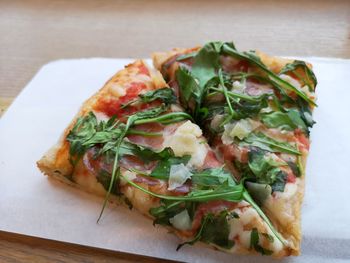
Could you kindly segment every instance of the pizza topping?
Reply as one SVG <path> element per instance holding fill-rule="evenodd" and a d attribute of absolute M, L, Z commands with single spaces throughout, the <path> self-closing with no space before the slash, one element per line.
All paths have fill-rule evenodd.
<path fill-rule="evenodd" d="M 176 229 L 181 230 L 190 230 L 192 227 L 192 223 L 189 215 L 186 209 L 181 212 L 177 214 L 173 217 L 169 219 L 169 221 Z"/>
<path fill-rule="evenodd" d="M 233 139 L 236 137 L 241 140 L 248 136 L 251 132 L 260 126 L 260 123 L 249 118 L 245 118 L 247 119 L 242 119 L 238 121 L 224 125 L 224 132 L 222 136 L 222 142 L 227 145 L 233 143 Z"/>
<path fill-rule="evenodd" d="M 199 139 L 201 138 L 202 132 L 198 126 L 189 121 L 187 121 L 177 128 L 175 132 L 170 136 L 166 136 L 163 146 L 166 147 L 170 147 L 174 151 L 175 155 L 181 157 L 185 155 L 190 155 L 191 157 L 190 162 L 189 160 L 189 165 L 193 166 L 198 167 L 202 166 L 208 151 L 206 147 Z"/>
<path fill-rule="evenodd" d="M 284 66 L 280 73 L 281 74 L 291 74 L 291 75 L 296 77 L 298 80 L 302 82 L 302 85 L 306 85 L 309 89 L 309 91 L 314 91 L 316 86 L 317 86 L 317 81 L 316 77 L 311 69 L 306 64 L 304 61 L 296 60 L 292 63 L 289 63 Z"/>
<path fill-rule="evenodd" d="M 183 185 L 187 180 L 191 178 L 192 174 L 186 166 L 182 163 L 181 164 L 173 165 L 171 166 L 169 176 L 168 186 L 168 190 L 173 190 Z"/>
<path fill-rule="evenodd" d="M 126 89 L 124 87 L 117 83 L 112 83 L 110 86 L 110 91 L 113 96 L 118 97 L 122 97 L 126 95 Z"/>
<path fill-rule="evenodd" d="M 158 100 L 162 102 L 166 105 L 170 105 L 176 102 L 176 97 L 173 90 L 169 88 L 165 87 L 164 88 L 148 91 L 142 94 L 142 93 L 138 94 L 138 97 L 132 100 L 130 100 L 126 103 L 122 105 L 122 108 L 126 108 L 132 105 L 143 103 L 149 103 Z"/>
<path fill-rule="evenodd" d="M 150 76 L 149 75 L 149 71 L 145 64 L 142 63 L 139 67 L 139 74 L 142 74 Z"/>
<path fill-rule="evenodd" d="M 71 161 L 74 166 L 83 156 L 83 163 L 107 192 L 101 215 L 111 192 L 120 195 L 119 181 L 122 189 L 132 189 L 149 201 L 147 209 L 154 218 L 154 224 L 171 225 L 188 236 L 190 240 L 180 245 L 195 243 L 200 240 L 229 250 L 237 243 L 267 255 L 288 244 L 274 227 L 254 199 L 260 204 L 271 198 L 286 198 L 295 194 L 293 187 L 302 173 L 298 158 L 308 145 L 308 129 L 312 126 L 311 109 L 314 104 L 309 96 L 312 92 L 301 87 L 311 85 L 306 78 L 303 83 L 294 83 L 295 77 L 303 67 L 297 65 L 278 75 L 268 69 L 253 52 L 238 52 L 232 44 L 210 43 L 189 57 L 177 59 L 181 65 L 177 68 L 175 85 L 179 88 L 180 100 L 192 117 L 180 109 L 174 110 L 177 99 L 173 90 L 167 87 L 153 90 L 141 82 L 133 82 L 127 90 L 114 86 L 113 91 L 118 100 L 112 100 L 97 110 L 109 116 L 118 114 L 120 119 L 98 120 L 93 112 L 79 119 L 67 137 L 70 144 Z M 203 140 L 202 131 L 199 126 L 191 122 L 192 118 L 206 127 L 217 147 L 234 168 L 236 178 L 227 172 Z M 254 217 L 261 219 L 261 226 L 255 229 L 248 226 Z M 235 211 L 246 206 L 253 212 L 239 214 Z M 140 67 L 139 73 L 145 77 L 150 73 L 146 67 Z M 280 137 L 270 136 L 272 128 Z M 241 226 L 234 223 L 238 216 Z M 293 134 L 298 134 L 298 139 L 293 138 Z"/>
<path fill-rule="evenodd" d="M 130 170 L 125 170 L 124 172 L 123 170 L 123 175 L 129 180 L 134 181 L 137 177 L 136 173 L 134 172 L 128 171 Z M 127 184 L 127 182 L 122 178 L 120 181 L 120 182 L 122 186 Z"/>

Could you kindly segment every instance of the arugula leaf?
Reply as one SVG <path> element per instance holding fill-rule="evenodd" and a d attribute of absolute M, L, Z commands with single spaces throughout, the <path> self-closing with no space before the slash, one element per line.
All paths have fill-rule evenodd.
<path fill-rule="evenodd" d="M 189 155 L 185 155 L 181 157 L 177 157 L 173 156 L 169 158 L 164 158 L 158 162 L 157 166 L 154 168 L 150 175 L 152 177 L 154 177 L 160 179 L 168 179 L 170 174 L 170 170 L 172 165 L 182 164 L 186 165 L 190 159 L 192 157 Z"/>
<path fill-rule="evenodd" d="M 166 125 L 169 124 L 179 122 L 185 120 L 193 120 L 191 116 L 188 114 L 184 112 L 173 112 L 169 113 L 167 113 L 157 116 L 156 114 L 155 117 L 151 117 L 143 118 L 142 116 L 138 116 L 137 118 L 133 120 L 133 124 L 136 125 L 142 124 L 155 122 Z M 133 115 L 128 118 L 135 116 Z"/>
<path fill-rule="evenodd" d="M 196 56 L 198 52 L 194 51 L 196 52 L 193 52 L 181 55 L 176 58 L 176 61 L 181 61 L 186 60 L 190 58 L 192 58 Z"/>
<path fill-rule="evenodd" d="M 176 78 L 179 85 L 181 101 L 189 108 L 189 105 L 194 114 L 195 118 L 197 118 L 199 114 L 200 106 L 202 102 L 202 98 L 205 92 L 205 88 L 208 82 L 213 78 L 217 76 L 217 73 L 220 68 L 219 54 L 222 44 L 219 42 L 210 42 L 203 46 L 194 57 L 194 60 L 191 68 L 191 72 L 183 66 L 180 66 L 176 73 Z M 191 104 L 191 97 L 194 100 Z"/>
<path fill-rule="evenodd" d="M 276 174 L 275 181 L 273 184 L 271 184 L 272 191 L 275 192 L 275 191 L 284 192 L 285 186 L 287 179 L 287 174 L 282 171 L 280 171 Z"/>
<path fill-rule="evenodd" d="M 253 172 L 255 180 L 259 183 L 272 185 L 276 180 L 278 175 L 281 171 L 279 167 L 288 164 L 284 163 L 277 162 L 266 156 L 265 152 L 259 149 L 251 149 L 249 153 L 248 154 L 249 161 L 248 162 L 249 169 Z"/>
<path fill-rule="evenodd" d="M 209 168 L 211 169 L 206 169 L 201 171 L 197 171 L 193 173 L 191 177 L 192 181 L 192 183 L 198 187 L 208 187 L 219 186 L 226 182 L 227 182 L 229 186 L 233 186 L 236 185 L 236 184 L 232 177 L 230 173 L 227 172 L 221 168 Z"/>
<path fill-rule="evenodd" d="M 310 107 L 305 101 L 298 99 L 297 102 L 298 106 L 300 109 L 301 117 L 304 121 L 308 127 L 313 127 L 313 126 L 316 122 L 313 120 L 311 111 Z"/>
<path fill-rule="evenodd" d="M 251 232 L 250 249 L 254 248 L 255 250 L 263 255 L 270 255 L 274 252 L 272 250 L 266 249 L 259 245 L 259 234 L 257 229 L 255 228 L 253 228 Z"/>
<path fill-rule="evenodd" d="M 140 94 L 139 96 L 142 102 L 147 103 L 151 102 L 158 99 L 162 100 L 167 105 L 175 103 L 176 101 L 177 100 L 174 92 L 173 89 L 165 87 L 165 88 L 158 89 L 146 92 L 145 94 Z"/>
<path fill-rule="evenodd" d="M 192 96 L 194 100 L 197 104 L 200 103 L 201 95 L 201 90 L 199 85 L 189 71 L 185 68 L 180 66 L 178 70 L 176 72 L 176 76 L 179 86 L 181 90 L 180 94 L 182 102 L 186 105 L 188 105 L 190 101 L 190 100 Z"/>
<path fill-rule="evenodd" d="M 234 241 L 229 239 L 230 229 L 227 218 L 228 213 L 227 211 L 223 211 L 218 215 L 214 216 L 210 216 L 209 219 L 206 224 L 201 233 L 201 236 L 200 240 L 204 242 L 209 244 L 211 243 L 217 245 L 226 249 L 229 249 L 233 247 L 234 243 Z"/>
<path fill-rule="evenodd" d="M 199 240 L 205 243 L 210 244 L 214 244 L 223 248 L 228 249 L 232 248 L 234 245 L 234 241 L 229 240 L 230 227 L 227 220 L 228 212 L 223 210 L 220 214 L 216 215 L 210 213 L 204 216 L 201 223 L 201 227 L 197 233 L 194 239 L 183 243 L 178 246 L 177 249 L 178 251 L 183 245 L 187 244 L 192 245 Z"/>
<path fill-rule="evenodd" d="M 298 89 L 286 81 L 282 79 L 277 75 L 266 67 L 255 53 L 251 52 L 240 52 L 235 49 L 224 43 L 222 47 L 222 52 L 231 56 L 237 57 L 241 59 L 247 60 L 252 64 L 256 66 L 260 69 L 267 74 L 271 81 L 279 87 L 285 90 L 294 92 L 301 98 L 311 104 L 316 106 L 315 102 L 308 97 L 304 92 Z"/>
<path fill-rule="evenodd" d="M 267 136 L 260 132 L 258 133 L 252 133 L 239 144 L 245 146 L 249 145 L 257 147 L 267 151 L 274 152 L 282 152 L 294 154 L 299 155 L 301 154 L 297 149 L 290 144 L 285 142 L 280 142 L 273 139 Z"/>
<path fill-rule="evenodd" d="M 197 205 L 197 203 L 193 202 L 175 201 L 161 200 L 161 206 L 155 208 L 151 208 L 149 212 L 155 218 L 153 222 L 154 226 L 155 224 L 166 225 L 171 225 L 169 219 L 173 217 L 181 212 L 186 209 L 189 215 L 191 220 L 193 220 Z"/>
<path fill-rule="evenodd" d="M 272 191 L 272 189 L 270 185 L 261 183 L 257 183 L 246 181 L 246 187 L 248 191 L 255 201 L 261 206 L 267 198 L 271 195 Z"/>
<path fill-rule="evenodd" d="M 307 65 L 304 61 L 296 60 L 294 60 L 294 62 L 286 64 L 282 69 L 279 74 L 291 73 L 290 72 L 297 76 L 299 80 L 303 81 L 304 85 L 307 85 L 310 91 L 314 91 L 316 86 L 317 86 L 317 80 L 315 75 L 313 72 Z"/>
<path fill-rule="evenodd" d="M 287 245 L 287 242 L 274 227 L 269 219 L 261 209 L 255 202 L 252 198 L 247 190 L 244 190 L 243 195 L 244 200 L 248 202 L 257 212 L 262 219 L 263 219 L 270 229 L 275 237 L 279 240 L 280 240 L 282 244 Z"/>
<path fill-rule="evenodd" d="M 209 42 L 202 47 L 194 58 L 194 60 L 191 71 L 194 78 L 198 80 L 200 88 L 203 89 L 206 85 L 209 80 L 216 76 L 218 71 L 220 67 L 219 54 L 222 44 L 221 42 Z"/>
<path fill-rule="evenodd" d="M 293 131 L 294 129 L 299 128 L 307 132 L 309 130 L 308 129 L 305 123 L 301 117 L 301 115 L 299 111 L 295 109 L 289 109 L 286 113 L 278 111 L 274 112 L 267 113 L 261 114 L 261 119 L 262 121 L 267 127 L 272 128 L 279 128 L 283 130 Z"/>
<path fill-rule="evenodd" d="M 220 85 L 223 91 L 223 93 L 225 97 L 227 105 L 229 109 L 230 115 L 232 118 L 236 116 L 236 114 L 232 107 L 230 99 L 228 95 L 228 92 L 224 82 L 222 71 L 220 68 L 218 75 L 219 73 L 219 77 Z"/>
<path fill-rule="evenodd" d="M 181 212 L 185 209 L 185 202 L 179 201 L 170 201 L 162 200 L 163 205 L 155 208 L 150 208 L 149 213 L 155 218 L 153 222 L 154 225 L 158 224 L 163 225 L 171 225 L 169 219 L 173 217 Z"/>
<path fill-rule="evenodd" d="M 87 116 L 82 117 L 78 118 L 78 119 L 72 130 L 69 133 L 66 138 L 70 143 L 70 149 L 71 161 L 73 165 L 78 161 L 81 156 L 85 153 L 88 148 L 88 146 L 82 144 L 87 140 L 90 139 L 96 132 L 97 125 L 97 121 L 96 116 L 92 113 L 94 112 L 90 112 Z M 72 158 L 73 156 L 77 156 L 77 157 L 74 161 Z"/>
<path fill-rule="evenodd" d="M 148 190 L 130 180 L 122 175 L 121 175 L 129 184 L 142 191 L 152 196 L 157 197 L 161 199 L 173 201 L 184 201 L 201 202 L 205 202 L 213 200 L 224 200 L 234 202 L 238 202 L 242 200 L 242 196 L 244 188 L 242 184 L 235 185 L 233 186 L 228 184 L 227 181 L 219 187 L 213 189 L 203 190 L 197 189 L 193 189 L 188 195 L 184 196 L 170 196 L 158 194 Z"/>
<path fill-rule="evenodd" d="M 150 148 L 144 146 L 138 145 L 128 142 L 124 140 L 119 150 L 119 153 L 121 156 L 126 155 L 131 155 L 135 156 L 139 158 L 146 163 L 153 161 L 170 158 L 174 156 L 174 154 L 171 148 L 167 147 L 160 151 L 156 151 Z"/>
<path fill-rule="evenodd" d="M 111 174 L 108 172 L 104 170 L 100 170 L 96 177 L 96 178 L 98 182 L 102 184 L 106 191 L 107 190 L 108 190 L 111 180 Z M 119 185 L 118 182 L 115 182 L 113 186 L 112 191 L 111 191 L 113 194 L 120 195 Z"/>
<path fill-rule="evenodd" d="M 162 101 L 165 105 L 168 105 L 176 103 L 177 98 L 174 92 L 171 88 L 165 87 L 164 88 L 153 90 L 147 91 L 147 92 L 143 94 L 139 94 L 139 98 L 130 101 L 122 106 L 122 108 L 124 108 L 132 104 L 139 102 L 148 103 L 154 101 L 158 99 Z"/>
<path fill-rule="evenodd" d="M 300 167 L 298 166 L 299 165 L 293 162 L 287 162 L 288 165 L 291 169 L 293 173 L 296 177 L 300 177 L 302 175 Z"/>

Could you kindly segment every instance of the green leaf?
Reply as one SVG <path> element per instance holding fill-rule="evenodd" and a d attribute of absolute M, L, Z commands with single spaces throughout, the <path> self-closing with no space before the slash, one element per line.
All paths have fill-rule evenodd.
<path fill-rule="evenodd" d="M 164 88 L 158 89 L 146 92 L 147 93 L 141 94 L 139 96 L 141 101 L 145 103 L 148 103 L 158 99 L 162 101 L 167 105 L 175 103 L 177 99 L 173 90 L 174 89 L 171 89 L 166 87 Z"/>
<path fill-rule="evenodd" d="M 108 190 L 111 180 L 111 174 L 108 172 L 104 170 L 101 170 L 96 177 L 97 181 L 102 184 L 106 191 Z M 120 193 L 119 186 L 118 182 L 115 182 L 111 191 L 114 194 L 119 195 Z"/>
<path fill-rule="evenodd" d="M 291 73 L 298 77 L 299 80 L 303 81 L 304 85 L 307 85 L 310 91 L 314 91 L 316 86 L 317 86 L 317 81 L 316 77 L 314 73 L 307 65 L 304 61 L 296 60 L 292 63 L 289 63 L 284 66 L 281 71 L 280 74 Z M 301 73 L 303 74 L 301 76 L 300 72 Z"/>
<path fill-rule="evenodd" d="M 217 76 L 217 72 L 220 68 L 219 53 L 221 49 L 222 43 L 220 42 L 209 42 L 202 47 L 194 58 L 194 62 L 193 63 L 191 72 L 194 78 L 198 80 L 200 88 L 203 89 L 206 85 L 209 80 L 216 76 Z"/>
<path fill-rule="evenodd" d="M 280 240 L 282 244 L 286 245 L 288 244 L 287 242 L 274 227 L 269 219 L 261 209 L 254 201 L 247 190 L 244 190 L 243 195 L 244 200 L 248 202 L 257 212 L 262 219 L 263 219 L 270 229 L 273 234 L 273 236 Z"/>
<path fill-rule="evenodd" d="M 180 94 L 181 100 L 183 104 L 187 105 L 187 108 L 190 108 L 194 114 L 195 118 L 197 118 L 199 113 L 199 108 L 202 102 L 202 98 L 205 92 L 205 88 L 208 82 L 212 79 L 217 76 L 217 73 L 220 68 L 219 54 L 221 47 L 221 42 L 210 42 L 203 46 L 193 58 L 193 63 L 191 68 L 191 72 L 183 66 L 180 66 L 176 73 L 176 77 L 180 90 Z"/>
<path fill-rule="evenodd" d="M 251 232 L 250 249 L 254 248 L 255 250 L 263 255 L 270 255 L 274 252 L 272 250 L 266 249 L 259 245 L 259 234 L 257 229 L 255 228 L 253 228 Z"/>
<path fill-rule="evenodd" d="M 215 215 L 211 213 L 205 215 L 202 219 L 201 226 L 195 237 L 191 240 L 183 243 L 178 246 L 177 249 L 178 250 L 184 245 L 188 244 L 189 245 L 193 245 L 196 241 L 201 241 L 208 244 L 214 244 L 223 248 L 228 249 L 232 248 L 234 245 L 234 241 L 229 240 L 230 227 L 227 220 L 228 211 L 222 211 L 219 215 Z"/>
<path fill-rule="evenodd" d="M 189 155 L 185 155 L 181 157 L 176 157 L 164 158 L 158 162 L 157 166 L 154 169 L 151 173 L 150 176 L 153 177 L 160 179 L 168 179 L 170 174 L 170 170 L 172 165 L 182 164 L 186 165 L 190 159 L 192 157 Z"/>
<path fill-rule="evenodd" d="M 163 200 L 163 202 L 162 200 L 163 205 L 155 208 L 151 208 L 149 212 L 155 219 L 154 218 L 153 224 L 167 225 L 171 225 L 169 221 L 169 219 L 173 217 L 181 212 L 185 209 L 185 203 L 181 201 L 175 201 L 167 202 Z"/>
<path fill-rule="evenodd" d="M 120 156 L 127 155 L 131 155 L 135 156 L 139 158 L 146 163 L 148 163 L 151 161 L 161 160 L 170 158 L 174 156 L 174 154 L 171 148 L 167 147 L 160 151 L 156 151 L 153 149 L 144 146 L 138 145 L 128 142 L 124 140 L 120 147 L 119 152 Z"/>
<path fill-rule="evenodd" d="M 86 145 L 83 145 L 85 141 L 89 140 L 92 136 L 93 137 L 96 132 L 97 125 L 97 121 L 96 117 L 93 112 L 89 112 L 89 114 L 85 116 L 78 118 L 78 119 L 73 128 L 69 133 L 66 138 L 66 140 L 70 142 L 70 155 L 73 156 L 77 155 L 80 156 L 84 154 L 88 148 Z"/>
<path fill-rule="evenodd" d="M 261 119 L 262 121 L 267 127 L 272 128 L 280 128 L 281 130 L 285 130 L 292 131 L 298 128 L 302 129 L 304 131 L 308 131 L 308 129 L 301 116 L 299 111 L 295 109 L 291 109 L 286 112 L 286 113 L 278 111 L 274 112 L 267 113 L 261 114 Z"/>
<path fill-rule="evenodd" d="M 291 169 L 293 173 L 296 177 L 300 177 L 302 175 L 300 167 L 298 166 L 299 165 L 293 162 L 287 162 L 288 165 Z"/>
<path fill-rule="evenodd" d="M 282 152 L 299 155 L 302 154 L 296 149 L 297 148 L 286 142 L 283 142 L 277 141 L 267 136 L 260 132 L 261 133 L 252 133 L 247 137 L 240 143 L 241 145 L 245 146 L 249 145 L 257 147 L 267 151 L 274 152 Z"/>
<path fill-rule="evenodd" d="M 205 202 L 213 200 L 224 200 L 234 202 L 238 202 L 242 200 L 242 196 L 244 188 L 242 184 L 232 186 L 228 185 L 227 181 L 221 186 L 214 189 L 204 190 L 199 190 L 195 189 L 191 191 L 188 195 L 184 196 L 170 196 L 158 194 L 148 190 L 130 180 L 122 175 L 121 175 L 129 184 L 138 189 L 152 196 L 157 197 L 161 199 L 173 201 L 184 201 L 201 202 Z"/>
<path fill-rule="evenodd" d="M 228 213 L 227 211 L 223 211 L 218 215 L 214 216 L 206 215 L 210 218 L 206 221 L 206 226 L 202 229 L 200 240 L 203 242 L 210 244 L 214 244 L 226 249 L 229 249 L 233 247 L 235 241 L 229 240 L 230 228 L 227 218 Z"/>
<path fill-rule="evenodd" d="M 313 126 L 316 122 L 313 120 L 312 115 L 312 113 L 309 104 L 308 105 L 305 101 L 298 99 L 297 102 L 298 106 L 300 109 L 301 116 L 304 121 L 308 127 L 313 127 Z"/>
<path fill-rule="evenodd" d="M 250 182 L 247 181 L 246 184 L 247 189 L 250 194 L 253 198 L 260 206 L 263 205 L 264 201 L 271 195 L 272 191 L 272 189 L 270 185 L 266 184 Z"/>
<path fill-rule="evenodd" d="M 195 79 L 187 69 L 183 67 L 179 67 L 179 68 L 176 72 L 176 76 L 180 89 L 180 94 L 182 102 L 186 105 L 190 100 L 192 96 L 194 100 L 197 104 L 200 100 L 201 96 L 201 90 L 198 84 Z"/>
<path fill-rule="evenodd" d="M 271 186 L 273 192 L 277 191 L 282 192 L 284 192 L 285 186 L 287 179 L 287 174 L 282 171 L 280 171 L 276 174 L 276 178 L 275 181 Z"/>
<path fill-rule="evenodd" d="M 227 182 L 229 186 L 233 186 L 236 185 L 236 184 L 232 177 L 230 173 L 227 172 L 221 168 L 209 168 L 211 169 L 207 169 L 200 171 L 194 172 L 191 177 L 192 181 L 192 183 L 198 187 L 208 187 L 219 186 L 226 182 Z"/>
<path fill-rule="evenodd" d="M 196 52 L 193 52 L 186 54 L 181 55 L 177 57 L 176 61 L 181 61 L 186 60 L 190 58 L 192 58 L 196 56 L 198 52 L 194 51 Z"/>
<path fill-rule="evenodd" d="M 285 163 L 277 162 L 268 157 L 265 152 L 259 149 L 251 149 L 248 155 L 249 158 L 248 165 L 250 169 L 253 173 L 254 175 L 254 179 L 259 183 L 272 185 L 276 180 L 277 175 L 281 172 L 280 168 L 279 167 L 284 165 L 288 165 Z"/>
<path fill-rule="evenodd" d="M 240 52 L 235 49 L 234 49 L 225 43 L 224 45 L 223 43 L 222 49 L 223 53 L 242 59 L 249 61 L 249 62 L 257 67 L 266 73 L 272 82 L 282 89 L 295 92 L 298 96 L 309 103 L 313 105 L 316 105 L 314 101 L 309 98 L 303 91 L 301 91 L 286 81 L 282 79 L 277 75 L 266 67 L 255 53 L 251 52 Z"/>

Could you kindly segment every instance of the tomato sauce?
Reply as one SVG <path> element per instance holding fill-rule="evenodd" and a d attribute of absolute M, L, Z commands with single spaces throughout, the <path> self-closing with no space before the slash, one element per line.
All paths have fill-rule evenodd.
<path fill-rule="evenodd" d="M 105 97 L 100 98 L 96 106 L 95 110 L 103 113 L 110 117 L 117 115 L 119 118 L 124 116 L 133 114 L 141 110 L 144 110 L 151 107 L 160 106 L 160 101 L 154 101 L 150 103 L 143 103 L 140 105 L 135 106 L 131 105 L 128 106 L 124 108 L 122 106 L 133 100 L 137 99 L 141 91 L 147 89 L 147 87 L 144 83 L 136 82 L 132 82 L 130 86 L 126 91 L 126 95 L 122 96 L 118 98 L 103 98 Z"/>
<path fill-rule="evenodd" d="M 306 150 L 309 150 L 310 144 L 309 140 L 305 135 L 300 129 L 296 129 L 298 130 L 295 130 L 294 135 L 295 133 L 295 136 L 300 143 L 304 146 Z"/>
<path fill-rule="evenodd" d="M 150 75 L 149 72 L 148 68 L 143 64 L 142 63 L 139 67 L 139 71 L 138 72 L 139 74 L 143 74 L 149 76 Z"/>

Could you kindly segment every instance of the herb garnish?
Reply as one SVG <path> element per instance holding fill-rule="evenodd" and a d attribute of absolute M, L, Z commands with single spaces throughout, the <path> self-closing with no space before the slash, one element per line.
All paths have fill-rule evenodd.
<path fill-rule="evenodd" d="M 102 121 L 98 122 L 96 117 L 93 112 L 89 112 L 87 116 L 79 118 L 73 128 L 68 135 L 67 139 L 70 143 L 70 153 L 72 166 L 73 164 L 74 167 L 87 150 L 97 145 L 100 147 L 98 155 L 105 154 L 110 156 L 114 154 L 114 159 L 110 182 L 101 212 L 97 221 L 99 221 L 102 215 L 110 195 L 120 174 L 120 169 L 118 166 L 119 159 L 124 154 L 134 154 L 143 159 L 152 158 L 152 156 L 157 155 L 168 154 L 169 148 L 159 153 L 156 153 L 144 147 L 136 146 L 125 141 L 124 139 L 134 125 L 156 122 L 163 124 L 168 124 L 182 121 L 187 119 L 191 119 L 191 116 L 183 112 L 177 112 L 165 113 L 168 107 L 164 105 L 143 111 L 142 111 L 128 117 L 127 122 L 123 123 L 116 121 L 114 117 L 107 121 Z"/>
<path fill-rule="evenodd" d="M 199 240 L 205 243 L 214 244 L 223 248 L 228 249 L 232 248 L 234 245 L 234 241 L 229 239 L 230 227 L 228 223 L 227 219 L 229 212 L 225 210 L 220 213 L 221 214 L 215 215 L 211 213 L 205 215 L 201 222 L 201 226 L 195 237 L 191 240 L 178 245 L 177 250 L 179 250 L 182 246 L 187 244 L 192 245 Z"/>
<path fill-rule="evenodd" d="M 269 250 L 264 248 L 260 245 L 259 244 L 259 233 L 257 229 L 255 228 L 253 228 L 251 232 L 250 248 L 254 248 L 255 250 L 263 255 L 270 255 L 274 252 L 271 250 Z M 272 243 L 273 242 L 273 238 L 267 234 L 264 235 L 265 237 L 266 235 L 270 242 L 271 242 L 272 239 Z"/>
<path fill-rule="evenodd" d="M 153 101 L 158 100 L 162 101 L 165 105 L 169 105 L 175 103 L 177 99 L 173 90 L 169 88 L 166 87 L 164 88 L 148 91 L 146 93 L 142 94 L 139 95 L 139 98 L 130 101 L 126 104 L 123 105 L 122 108 L 128 107 L 130 105 L 136 103 L 148 103 Z"/>

